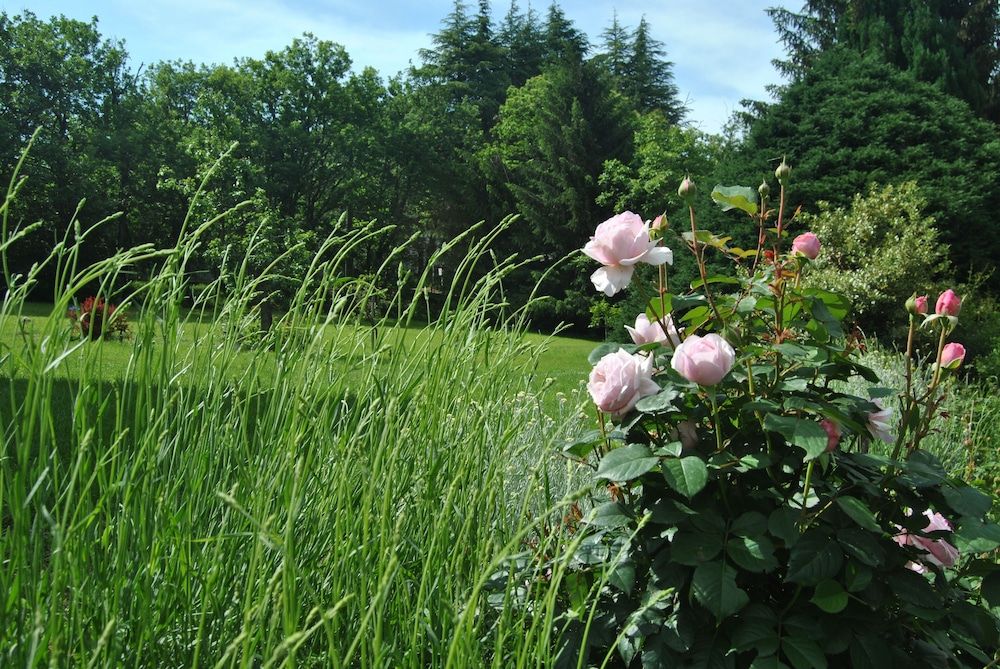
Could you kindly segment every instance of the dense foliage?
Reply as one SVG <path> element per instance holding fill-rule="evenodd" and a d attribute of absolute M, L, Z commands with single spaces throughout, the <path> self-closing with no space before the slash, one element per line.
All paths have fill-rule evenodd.
<path fill-rule="evenodd" d="M 919 447 L 932 428 L 951 377 L 964 361 L 965 347 L 949 338 L 960 317 L 962 300 L 949 289 L 932 304 L 927 296 L 911 297 L 904 385 L 889 389 L 859 360 L 857 343 L 842 325 L 851 305 L 842 295 L 802 284 L 813 260 L 830 251 L 812 232 L 789 236 L 785 198 L 789 169 L 779 166 L 780 200 L 772 204 L 746 187 L 716 188 L 712 195 L 726 210 L 741 210 L 756 219 L 760 232 L 757 249 L 745 253 L 697 226 L 693 207 L 688 242 L 703 276 L 691 292 L 666 291 L 664 263 L 671 259 L 656 230 L 629 211 L 600 224 L 583 252 L 604 265 L 592 275 L 594 287 L 610 296 L 627 287 L 636 262 L 660 266 L 660 289 L 630 332 L 632 343 L 605 343 L 593 351 L 588 389 L 597 409 L 600 429 L 566 447 L 566 454 L 593 469 L 593 509 L 568 520 L 561 530 L 575 535 L 567 554 L 540 554 L 510 567 L 528 584 L 566 564 L 558 623 L 561 636 L 559 666 L 778 668 L 978 667 L 991 664 L 1000 648 L 1000 569 L 990 554 L 1000 546 L 1000 527 L 988 519 L 992 498 L 948 474 L 934 456 Z M 927 374 L 922 374 L 912 344 L 917 328 L 929 330 L 938 342 Z M 737 262 L 735 276 L 706 276 L 705 252 L 720 253 Z M 862 379 L 868 389 L 860 396 L 843 390 L 850 379 Z M 691 205 L 694 185 L 685 179 L 679 193 Z M 878 441 L 893 444 L 890 455 L 875 447 Z"/>

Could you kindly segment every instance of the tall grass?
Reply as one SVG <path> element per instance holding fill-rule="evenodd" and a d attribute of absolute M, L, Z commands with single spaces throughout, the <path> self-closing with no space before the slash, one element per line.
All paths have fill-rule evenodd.
<path fill-rule="evenodd" d="M 558 626 L 552 617 L 562 572 L 528 584 L 504 582 L 488 593 L 486 585 L 524 550 L 524 541 L 558 541 L 559 533 L 543 532 L 565 490 L 556 488 L 546 464 L 562 426 L 539 420 L 537 402 L 516 400 L 528 385 L 537 350 L 525 346 L 520 321 L 501 319 L 494 299 L 510 261 L 478 274 L 473 267 L 488 261 L 489 234 L 477 243 L 456 239 L 470 249 L 427 336 L 403 337 L 387 319 L 368 328 L 345 327 L 368 309 L 371 285 L 339 276 L 345 258 L 378 229 L 339 229 L 328 240 L 270 335 L 248 345 L 240 335 L 253 327 L 262 291 L 282 263 L 254 276 L 245 265 L 202 292 L 194 312 L 181 309 L 186 268 L 210 222 L 189 231 L 173 249 L 135 248 L 90 267 L 79 267 L 79 248 L 91 231 L 74 224 L 46 262 L 58 278 L 52 316 L 0 356 L 0 417 L 4 443 L 0 459 L 0 667 L 309 667 L 549 666 Z M 73 337 L 61 315 L 83 286 L 100 284 L 104 294 L 127 269 L 156 265 L 152 278 L 123 299 L 134 320 L 127 367 L 119 379 L 102 373 L 104 342 Z M 39 268 L 14 278 L 3 263 L 7 290 L 0 308 L 0 328 L 19 319 Z M 402 281 L 385 314 L 403 322 L 422 310 L 426 272 L 411 291 Z M 19 181 L 4 200 L 0 252 L 11 255 L 26 232 L 8 228 L 8 215 Z M 182 335 L 202 309 L 214 317 L 201 320 L 194 347 Z M 513 601 L 517 593 L 522 606 L 489 607 L 488 596 Z"/>

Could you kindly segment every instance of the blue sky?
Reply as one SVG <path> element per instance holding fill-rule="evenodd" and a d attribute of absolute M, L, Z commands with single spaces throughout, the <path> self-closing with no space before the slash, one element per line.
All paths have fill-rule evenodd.
<path fill-rule="evenodd" d="M 384 76 L 392 75 L 418 61 L 417 50 L 430 45 L 430 36 L 453 6 L 452 0 L 171 0 L 0 0 L 0 9 L 12 14 L 27 9 L 44 18 L 57 14 L 85 20 L 96 14 L 102 35 L 124 39 L 133 64 L 179 59 L 210 63 L 231 63 L 235 57 L 260 57 L 268 50 L 278 50 L 304 32 L 345 45 L 357 69 L 371 64 Z M 781 80 L 769 61 L 783 53 L 764 9 L 782 2 L 750 0 L 665 0 L 641 2 L 626 0 L 563 0 L 559 3 L 569 18 L 595 42 L 616 11 L 621 23 L 633 28 L 644 14 L 656 38 L 665 44 L 681 94 L 690 108 L 689 122 L 705 131 L 718 132 L 741 98 L 766 98 L 765 85 Z M 498 20 L 506 11 L 510 0 L 495 0 L 491 3 Z M 543 14 L 550 1 L 537 0 L 531 5 Z"/>

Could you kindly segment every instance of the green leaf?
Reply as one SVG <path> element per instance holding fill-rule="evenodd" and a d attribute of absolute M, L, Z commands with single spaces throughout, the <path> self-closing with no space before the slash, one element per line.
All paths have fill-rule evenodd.
<path fill-rule="evenodd" d="M 597 506 L 588 514 L 586 522 L 597 527 L 621 527 L 630 523 L 632 519 L 625 511 L 623 506 L 617 502 L 607 502 Z"/>
<path fill-rule="evenodd" d="M 840 612 L 847 606 L 848 600 L 848 595 L 840 583 L 832 579 L 827 579 L 817 584 L 815 588 L 814 594 L 810 601 L 827 613 L 835 614 Z"/>
<path fill-rule="evenodd" d="M 800 536 L 799 530 L 796 524 L 798 512 L 788 507 L 779 507 L 770 514 L 768 521 L 768 529 L 771 534 L 784 542 L 786 547 L 791 547 L 799 540 Z"/>
<path fill-rule="evenodd" d="M 704 305 L 707 303 L 707 299 L 704 295 L 698 294 L 687 296 L 674 296 L 672 301 L 674 309 L 677 311 Z"/>
<path fill-rule="evenodd" d="M 953 485 L 946 485 L 942 489 L 945 498 L 950 506 L 961 515 L 968 518 L 982 519 L 992 508 L 992 497 L 970 486 L 957 487 Z"/>
<path fill-rule="evenodd" d="M 795 669 L 826 669 L 828 665 L 826 658 L 820 646 L 809 638 L 799 637 L 784 637 L 781 641 L 781 650 Z"/>
<path fill-rule="evenodd" d="M 633 344 L 626 344 L 614 342 L 606 342 L 595 347 L 589 355 L 588 360 L 591 366 L 595 365 L 606 355 L 617 352 L 619 349 L 623 349 L 630 353 L 634 353 L 638 348 Z"/>
<path fill-rule="evenodd" d="M 708 477 L 708 471 L 704 461 L 699 456 L 690 456 L 678 459 L 667 459 L 663 461 L 662 466 L 664 476 L 669 486 L 677 492 L 687 497 L 691 498 L 705 487 Z"/>
<path fill-rule="evenodd" d="M 904 465 L 905 471 L 913 480 L 918 487 L 926 487 L 935 486 L 945 480 L 947 474 L 936 458 L 925 451 L 918 450 L 913 452 Z"/>
<path fill-rule="evenodd" d="M 676 533 L 670 544 L 671 548 L 670 555 L 672 560 L 677 563 L 689 566 L 697 566 L 715 558 L 722 549 L 724 536 L 705 532 L 683 530 Z"/>
<path fill-rule="evenodd" d="M 588 577 L 585 572 L 569 572 L 566 577 L 565 581 L 571 609 L 581 616 L 583 615 L 586 609 L 586 603 L 590 588 Z"/>
<path fill-rule="evenodd" d="M 707 278 L 707 284 L 716 284 L 721 283 L 735 285 L 739 285 L 740 281 L 736 278 L 723 275 L 714 275 Z M 691 288 L 696 289 L 702 287 L 706 282 L 699 278 L 691 281 Z"/>
<path fill-rule="evenodd" d="M 901 599 L 922 608 L 933 609 L 940 607 L 942 603 L 940 598 L 924 576 L 910 570 L 906 569 L 890 575 L 888 582 L 894 593 Z"/>
<path fill-rule="evenodd" d="M 876 636 L 858 636 L 851 642 L 850 651 L 851 666 L 855 669 L 882 669 L 893 666 L 889 646 L 884 640 Z"/>
<path fill-rule="evenodd" d="M 994 523 L 986 524 L 974 521 L 965 521 L 955 535 L 957 548 L 964 553 L 982 553 L 994 550 L 1000 547 L 1000 526 Z"/>
<path fill-rule="evenodd" d="M 757 214 L 758 210 L 757 201 L 757 192 L 752 188 L 740 186 L 727 186 L 716 185 L 711 194 L 711 198 L 721 207 L 724 212 L 736 208 L 752 216 Z"/>
<path fill-rule="evenodd" d="M 789 669 L 787 665 L 780 661 L 776 655 L 771 655 L 764 657 L 758 656 L 752 662 L 749 669 Z"/>
<path fill-rule="evenodd" d="M 881 533 L 881 529 L 877 521 L 873 512 L 859 499 L 849 496 L 836 497 L 836 502 L 843 512 L 851 518 L 856 523 L 863 528 L 872 532 Z"/>
<path fill-rule="evenodd" d="M 568 440 L 562 449 L 564 453 L 568 453 L 578 458 L 586 458 L 601 441 L 601 433 L 597 430 L 591 430 L 574 440 Z"/>
<path fill-rule="evenodd" d="M 630 560 L 625 560 L 620 563 L 609 576 L 608 580 L 611 585 L 617 588 L 626 594 L 631 594 L 635 584 L 636 570 L 635 564 Z"/>
<path fill-rule="evenodd" d="M 769 414 L 765 417 L 764 424 L 765 429 L 779 433 L 790 443 L 803 449 L 806 453 L 805 461 L 812 460 L 826 452 L 828 437 L 825 431 L 817 421 L 773 414 Z"/>
<path fill-rule="evenodd" d="M 861 562 L 873 567 L 878 567 L 882 565 L 885 559 L 885 551 L 874 536 L 869 532 L 856 528 L 849 528 L 838 531 L 837 540 L 847 553 L 851 555 Z"/>
<path fill-rule="evenodd" d="M 824 580 L 835 576 L 839 570 L 843 561 L 843 555 L 837 543 L 820 531 L 810 531 L 803 535 L 792 549 L 790 554 L 786 579 L 791 582 L 807 585 L 815 585 Z"/>
<path fill-rule="evenodd" d="M 666 409 L 672 406 L 673 401 L 680 396 L 680 392 L 675 388 L 671 386 L 661 391 L 660 393 L 640 399 L 635 405 L 635 409 L 641 413 L 655 413 Z"/>
<path fill-rule="evenodd" d="M 727 553 L 736 564 L 745 570 L 757 573 L 766 573 L 774 570 L 778 564 L 774 554 L 773 544 L 765 537 L 761 536 L 756 538 L 746 537 L 740 537 L 732 539 L 727 543 Z"/>
<path fill-rule="evenodd" d="M 872 570 L 864 565 L 860 565 L 854 562 L 848 562 L 845 568 L 845 573 L 844 582 L 848 592 L 859 592 L 868 587 L 872 580 L 873 574 Z"/>
<path fill-rule="evenodd" d="M 748 603 L 749 599 L 748 595 L 736 585 L 735 574 L 735 569 L 719 561 L 700 564 L 695 570 L 692 580 L 691 589 L 695 599 L 713 614 L 720 621 L 736 612 Z"/>
<path fill-rule="evenodd" d="M 652 470 L 659 463 L 659 458 L 653 455 L 649 448 L 643 444 L 630 444 L 623 447 L 617 448 L 606 454 L 599 464 L 597 472 L 597 477 L 615 481 L 630 481 Z"/>
<path fill-rule="evenodd" d="M 756 537 L 761 535 L 767 531 L 768 524 L 767 517 L 761 513 L 754 511 L 749 511 L 740 515 L 732 524 L 730 530 L 732 534 L 742 537 Z"/>
<path fill-rule="evenodd" d="M 995 608 L 1000 607 L 1000 571 L 995 571 L 982 579 L 980 591 L 983 598 L 988 602 L 991 607 Z"/>
<path fill-rule="evenodd" d="M 777 617 L 771 609 L 761 603 L 755 603 L 747 606 L 740 613 L 731 638 L 732 645 L 737 651 L 756 650 L 759 656 L 771 655 L 776 652 L 779 644 L 779 638 L 777 632 Z"/>

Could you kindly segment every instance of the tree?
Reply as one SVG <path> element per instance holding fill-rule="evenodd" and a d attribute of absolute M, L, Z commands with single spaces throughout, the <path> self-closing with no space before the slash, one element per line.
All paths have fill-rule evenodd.
<path fill-rule="evenodd" d="M 807 0 L 801 13 L 778 7 L 767 10 L 788 52 L 788 59 L 775 63 L 794 80 L 802 76 L 823 53 L 837 46 L 843 46 L 865 54 L 871 54 L 967 102 L 977 113 L 994 121 L 1000 121 L 1000 100 L 997 96 L 1000 67 L 1000 0 L 931 0 L 927 2 L 911 2 L 907 0 Z"/>
<path fill-rule="evenodd" d="M 594 225 L 610 215 L 610 209 L 597 204 L 598 179 L 605 160 L 624 159 L 630 152 L 632 114 L 626 100 L 614 91 L 603 69 L 589 62 L 550 68 L 511 93 L 501 110 L 495 140 L 485 153 L 483 161 L 491 171 L 490 187 L 494 197 L 511 205 L 523 218 L 506 240 L 508 247 L 523 256 L 542 254 L 550 261 L 558 259 L 576 247 L 576 240 L 590 233 Z M 554 317 L 572 321 L 580 319 L 586 312 L 591 293 L 579 278 L 587 275 L 575 270 L 566 270 L 552 283 L 560 285 L 554 291 L 561 301 L 555 306 Z"/>
<path fill-rule="evenodd" d="M 938 222 L 942 240 L 952 248 L 951 260 L 961 275 L 975 271 L 992 271 L 1000 246 L 996 233 L 995 213 L 1000 207 L 1000 191 L 996 188 L 994 175 L 1000 172 L 1000 134 L 994 125 L 977 118 L 965 103 L 880 61 L 840 48 L 823 55 L 801 79 L 787 86 L 781 98 L 752 126 L 740 155 L 727 169 L 742 170 L 742 174 L 770 175 L 780 158 L 786 155 L 793 168 L 791 202 L 827 201 L 834 207 L 847 207 L 856 193 L 867 191 L 871 183 L 891 185 L 914 180 L 928 202 L 926 213 Z M 1000 287 L 1000 278 L 994 274 L 991 285 Z M 724 183 L 734 183 L 724 174 L 720 180 Z"/>
<path fill-rule="evenodd" d="M 665 51 L 662 43 L 652 38 L 649 33 L 649 25 L 644 16 L 633 33 L 630 52 L 623 78 L 624 93 L 629 97 L 640 112 L 659 110 L 673 123 L 678 123 L 682 120 L 686 110 L 678 99 L 678 89 L 673 80 L 672 63 L 664 59 Z"/>

